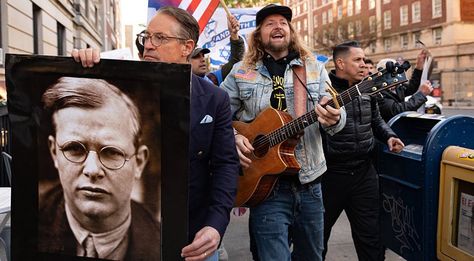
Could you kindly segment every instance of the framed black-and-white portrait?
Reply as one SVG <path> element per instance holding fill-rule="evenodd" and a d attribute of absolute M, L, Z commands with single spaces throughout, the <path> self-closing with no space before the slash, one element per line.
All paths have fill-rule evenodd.
<path fill-rule="evenodd" d="M 181 248 L 187 244 L 188 157 L 189 129 L 190 85 L 191 69 L 189 65 L 110 60 L 103 59 L 92 68 L 84 68 L 70 57 L 58 57 L 19 55 L 6 55 L 6 73 L 9 117 L 11 125 L 12 183 L 12 258 L 16 260 L 75 260 L 89 258 L 108 260 L 179 260 Z"/>

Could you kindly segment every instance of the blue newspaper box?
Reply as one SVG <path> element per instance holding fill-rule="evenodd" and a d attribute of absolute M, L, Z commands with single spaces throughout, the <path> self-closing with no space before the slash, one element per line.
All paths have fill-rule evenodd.
<path fill-rule="evenodd" d="M 385 246 L 404 258 L 408 260 L 436 260 L 436 238 L 440 165 L 441 157 L 445 148 L 451 145 L 455 145 L 467 148 L 474 148 L 474 118 L 467 116 L 458 116 L 446 117 L 439 115 L 422 115 L 412 112 L 405 112 L 394 117 L 388 123 L 406 145 L 404 149 L 400 154 L 389 152 L 387 145 L 379 146 L 377 153 L 377 161 L 376 165 L 380 180 L 381 202 L 381 224 L 382 242 Z"/>

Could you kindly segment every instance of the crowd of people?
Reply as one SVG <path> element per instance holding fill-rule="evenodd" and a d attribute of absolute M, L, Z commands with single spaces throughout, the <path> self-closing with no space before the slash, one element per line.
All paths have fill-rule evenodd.
<path fill-rule="evenodd" d="M 228 16 L 228 29 L 230 33 L 231 55 L 229 62 L 217 71 L 209 72 L 205 57 L 211 50 L 198 47 L 199 26 L 195 19 L 185 11 L 172 7 L 161 7 L 135 41 L 142 61 L 192 64 L 191 121 L 200 121 L 203 115 L 210 115 L 214 121 L 209 126 L 196 125 L 190 129 L 189 238 L 189 245 L 183 247 L 180 255 L 187 261 L 219 260 L 219 247 L 230 219 L 230 212 L 234 204 L 239 173 L 253 166 L 251 154 L 255 153 L 254 142 L 232 127 L 232 121 L 252 122 L 268 106 L 294 119 L 314 115 L 315 123 L 304 127 L 304 131 L 282 142 L 294 144 L 294 157 L 301 168 L 297 171 L 283 171 L 272 185 L 270 194 L 261 203 L 251 206 L 249 220 L 250 248 L 254 260 L 324 260 L 332 228 L 342 211 L 346 212 L 351 225 L 352 235 L 359 260 L 384 260 L 384 250 L 380 239 L 378 175 L 374 167 L 372 154 L 377 140 L 387 145 L 390 151 L 399 153 L 405 145 L 387 123 L 390 118 L 405 110 L 415 110 L 425 102 L 432 89 L 429 81 L 421 81 L 421 74 L 428 51 L 423 49 L 419 54 L 409 83 L 397 86 L 373 96 L 362 93 L 346 104 L 331 103 L 333 98 L 326 88 L 329 82 L 338 93 L 348 90 L 385 66 L 386 59 L 376 65 L 366 57 L 364 50 L 355 40 L 338 44 L 333 50 L 334 71 L 328 71 L 301 39 L 292 23 L 292 10 L 286 6 L 269 4 L 256 13 L 256 28 L 248 37 L 246 50 L 239 32 L 239 21 L 233 16 Z M 67 188 L 76 181 L 63 173 L 67 166 L 74 165 L 83 176 L 75 177 L 89 185 L 115 171 L 127 172 L 128 176 L 113 176 L 110 181 L 112 191 L 114 182 L 133 182 L 148 160 L 146 145 L 135 142 L 138 132 L 135 105 L 106 82 L 93 83 L 86 86 L 103 86 L 96 96 L 104 98 L 94 109 L 95 114 L 106 113 L 112 105 L 131 115 L 128 124 L 115 127 L 117 119 L 110 119 L 109 132 L 124 131 L 129 139 L 122 142 L 110 140 L 111 144 L 119 144 L 119 166 L 109 166 L 106 152 L 111 147 L 93 143 L 104 137 L 86 135 L 78 137 L 68 133 L 89 126 L 98 133 L 108 133 L 97 127 L 103 125 L 88 121 L 84 108 L 75 103 L 61 107 L 55 105 L 60 96 L 55 93 L 76 87 L 76 80 L 64 79 L 44 95 L 45 104 L 55 109 L 54 117 L 56 133 L 49 137 L 50 151 L 63 186 L 59 193 L 55 192 L 56 201 L 51 201 L 41 211 L 60 211 L 59 215 L 68 233 L 68 245 L 54 248 L 50 245 L 40 245 L 44 251 L 70 252 L 79 255 L 122 260 L 129 256 L 135 245 L 134 220 L 140 212 L 139 219 L 149 219 L 131 199 L 129 191 L 122 191 L 117 204 L 99 204 L 92 194 L 97 192 L 93 189 L 84 195 Z M 73 49 L 72 56 L 85 67 L 92 67 L 101 60 L 98 49 Z M 64 126 L 62 114 L 65 110 L 74 111 L 81 123 Z M 160 228 L 151 221 L 147 235 L 148 243 L 159 244 L 159 239 L 154 239 Z M 114 242 L 103 241 L 103 235 L 112 231 Z M 88 240 L 94 241 L 93 255 L 89 255 Z M 111 214 L 118 216 L 119 222 L 108 222 Z M 91 215 L 104 218 L 99 224 Z M 50 232 L 41 230 L 48 237 L 55 237 Z M 129 156 L 133 164 L 124 163 Z M 209 99 L 199 100 L 204 93 Z M 52 204 L 59 204 L 62 208 L 56 209 Z"/>

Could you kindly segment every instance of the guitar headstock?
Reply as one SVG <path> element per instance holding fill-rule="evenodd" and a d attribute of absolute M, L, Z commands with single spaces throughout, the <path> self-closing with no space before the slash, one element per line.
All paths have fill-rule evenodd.
<path fill-rule="evenodd" d="M 366 94 L 372 95 L 384 90 L 388 89 L 392 87 L 405 82 L 408 81 L 405 72 L 410 66 L 407 62 L 401 65 L 397 63 L 388 62 L 385 68 L 375 73 L 364 78 L 358 85 L 359 91 Z"/>

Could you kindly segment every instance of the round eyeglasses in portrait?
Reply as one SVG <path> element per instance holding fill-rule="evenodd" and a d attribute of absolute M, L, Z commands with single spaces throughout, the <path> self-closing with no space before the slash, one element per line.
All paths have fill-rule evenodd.
<path fill-rule="evenodd" d="M 61 145 L 58 144 L 58 146 L 67 160 L 73 163 L 84 163 L 91 151 L 97 153 L 99 160 L 104 167 L 111 170 L 117 170 L 122 168 L 136 153 L 127 158 L 126 154 L 122 149 L 112 146 L 104 146 L 98 151 L 89 150 L 84 144 L 78 141 L 68 141 Z"/>

